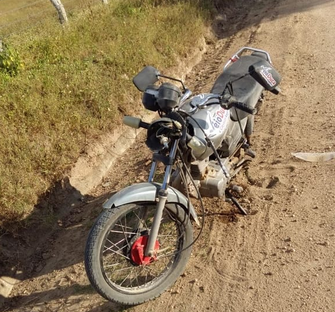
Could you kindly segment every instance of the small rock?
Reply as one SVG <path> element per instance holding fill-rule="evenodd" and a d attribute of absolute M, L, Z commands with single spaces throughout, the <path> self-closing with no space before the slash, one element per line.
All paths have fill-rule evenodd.
<path fill-rule="evenodd" d="M 271 177 L 271 179 L 269 183 L 266 188 L 274 188 L 279 181 L 279 179 L 276 175 L 275 177 Z"/>
<path fill-rule="evenodd" d="M 265 200 L 272 201 L 273 199 L 273 195 L 269 195 L 271 194 L 264 196 L 263 199 Z"/>
<path fill-rule="evenodd" d="M 51 257 L 50 256 L 48 253 L 43 253 L 42 256 L 43 259 L 45 260 Z"/>
<path fill-rule="evenodd" d="M 329 243 L 330 242 L 327 241 L 323 242 L 317 243 L 318 245 L 325 246 L 329 246 Z"/>
<path fill-rule="evenodd" d="M 297 192 L 298 190 L 296 186 L 294 185 L 292 185 L 291 188 L 292 192 Z"/>
<path fill-rule="evenodd" d="M 250 204 L 251 202 L 249 199 L 245 198 L 244 198 L 239 202 L 246 204 Z"/>

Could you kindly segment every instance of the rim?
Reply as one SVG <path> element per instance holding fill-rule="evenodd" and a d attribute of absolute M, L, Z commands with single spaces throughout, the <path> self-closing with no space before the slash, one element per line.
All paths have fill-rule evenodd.
<path fill-rule="evenodd" d="M 110 228 L 105 237 L 102 249 L 100 255 L 101 268 L 105 279 L 109 285 L 125 292 L 137 292 L 145 289 L 146 291 L 153 287 L 157 287 L 157 283 L 159 283 L 167 277 L 172 270 L 173 266 L 178 262 L 184 239 L 184 232 L 182 223 L 176 218 L 174 213 L 167 209 L 164 210 L 160 228 L 155 246 L 155 254 L 151 257 L 144 257 L 144 251 L 156 208 L 156 205 L 142 205 L 133 207 L 120 216 Z"/>

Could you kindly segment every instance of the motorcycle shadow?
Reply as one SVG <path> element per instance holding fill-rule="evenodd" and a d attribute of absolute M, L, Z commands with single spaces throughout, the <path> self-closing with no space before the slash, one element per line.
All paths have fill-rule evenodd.
<path fill-rule="evenodd" d="M 26 311 L 40 303 L 49 303 L 55 305 L 53 301 L 60 301 L 66 304 L 75 301 L 74 297 L 88 294 L 94 297 L 98 303 L 92 312 L 106 311 L 107 307 L 114 311 L 123 310 L 119 306 L 108 303 L 100 306 L 104 299 L 97 294 L 90 285 L 86 276 L 83 262 L 85 246 L 89 231 L 102 210 L 102 204 L 117 191 L 128 184 L 147 179 L 146 173 L 149 165 L 147 157 L 143 153 L 134 161 L 130 161 L 129 157 L 124 157 L 115 167 L 107 178 L 89 195 L 84 196 L 70 184 L 69 179 L 65 179 L 57 183 L 42 196 L 33 211 L 23 222 L 11 224 L 12 231 L 3 233 L 1 237 L 0 262 L 0 276 L 10 276 L 18 281 L 9 296 L 1 301 L 6 308 L 26 307 Z M 122 173 L 123 177 L 118 172 L 123 168 L 127 168 L 126 173 Z"/>

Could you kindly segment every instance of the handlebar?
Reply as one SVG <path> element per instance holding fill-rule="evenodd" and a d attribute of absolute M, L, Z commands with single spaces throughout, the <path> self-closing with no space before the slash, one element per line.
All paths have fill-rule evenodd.
<path fill-rule="evenodd" d="M 189 113 L 193 113 L 195 110 L 200 109 L 206 108 L 207 106 L 220 104 L 223 108 L 228 109 L 232 109 L 230 108 L 234 107 L 243 111 L 249 114 L 255 114 L 257 110 L 253 108 L 242 102 L 238 102 L 236 98 L 237 97 L 235 97 L 227 93 L 222 96 L 218 94 L 206 94 L 199 102 L 194 105 L 193 109 L 191 109 Z M 218 101 L 211 102 L 209 102 L 213 100 L 217 100 Z"/>
<path fill-rule="evenodd" d="M 253 108 L 242 102 L 238 102 L 236 98 L 235 97 L 228 94 L 225 95 L 221 97 L 221 106 L 226 109 L 230 109 L 230 108 L 234 107 L 243 111 L 249 114 L 254 114 L 256 113 L 256 109 Z"/>
<path fill-rule="evenodd" d="M 234 107 L 243 111 L 250 114 L 254 114 L 256 113 L 256 109 L 250 107 L 246 104 L 241 102 L 234 102 L 233 104 L 232 102 L 232 107 Z"/>

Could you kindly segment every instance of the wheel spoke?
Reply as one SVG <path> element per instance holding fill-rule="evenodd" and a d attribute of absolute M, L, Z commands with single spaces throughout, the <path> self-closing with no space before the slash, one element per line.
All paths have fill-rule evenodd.
<path fill-rule="evenodd" d="M 157 251 L 157 255 L 152 258 L 150 263 L 143 264 L 137 259 L 143 257 L 145 246 L 141 245 L 142 240 L 137 240 L 142 236 L 148 235 L 153 221 L 153 217 L 156 209 L 155 205 L 149 206 L 137 206 L 120 216 L 109 231 L 104 244 L 102 254 L 102 269 L 109 282 L 118 287 L 130 289 L 135 288 L 144 287 L 155 280 L 161 278 L 172 268 L 181 245 L 184 239 L 184 227 L 182 222 L 172 213 L 165 209 L 157 239 L 159 248 Z M 136 247 L 132 248 L 136 241 Z"/>

